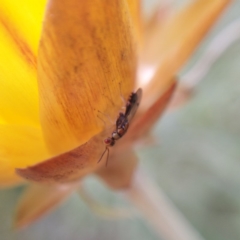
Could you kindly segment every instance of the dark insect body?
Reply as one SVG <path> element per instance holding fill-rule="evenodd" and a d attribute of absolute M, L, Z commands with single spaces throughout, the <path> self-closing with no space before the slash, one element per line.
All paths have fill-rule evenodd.
<path fill-rule="evenodd" d="M 129 126 L 129 122 L 131 121 L 135 114 L 137 110 L 141 100 L 142 94 L 142 90 L 140 87 L 136 92 L 131 94 L 126 105 L 125 113 L 120 112 L 119 115 L 119 116 L 116 121 L 116 130 L 112 132 L 112 136 L 105 139 L 104 142 L 106 146 L 106 148 L 98 161 L 99 163 L 107 150 L 107 155 L 106 166 L 107 166 L 109 154 L 109 147 L 113 146 L 115 145 L 115 141 L 121 138 L 127 131 Z"/>

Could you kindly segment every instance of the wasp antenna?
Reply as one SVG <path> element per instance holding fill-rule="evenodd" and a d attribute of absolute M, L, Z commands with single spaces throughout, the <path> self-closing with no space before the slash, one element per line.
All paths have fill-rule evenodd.
<path fill-rule="evenodd" d="M 104 155 L 107 150 L 108 150 L 109 153 L 108 147 L 106 147 L 106 148 L 102 154 L 99 160 L 98 159 L 98 164 L 100 162 Z"/>
<path fill-rule="evenodd" d="M 108 151 L 107 154 L 106 164 L 105 164 L 107 168 L 109 156 L 109 148 L 106 148 L 105 152 L 107 150 Z"/>

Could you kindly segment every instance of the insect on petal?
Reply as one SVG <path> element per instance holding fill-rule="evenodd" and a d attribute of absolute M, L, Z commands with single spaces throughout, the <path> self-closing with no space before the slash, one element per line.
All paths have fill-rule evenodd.
<path fill-rule="evenodd" d="M 123 135 L 118 135 L 118 138 L 111 137 L 107 139 L 111 140 L 108 144 L 106 141 L 106 136 L 110 136 L 111 132 L 111 129 L 107 129 L 91 138 L 88 142 L 72 150 L 59 155 L 49 159 L 43 162 L 26 168 L 22 168 L 16 169 L 16 173 L 28 180 L 40 182 L 51 183 L 62 183 L 76 181 L 88 174 L 93 172 L 100 168 L 104 162 L 108 163 L 109 149 L 108 150 L 109 145 L 113 146 L 115 143 L 115 141 L 122 137 L 127 131 L 128 124 L 130 123 L 136 112 L 140 103 L 142 95 L 142 89 L 138 89 L 138 90 L 130 95 L 124 114 L 121 114 L 116 122 L 117 128 L 121 133 Z M 106 161 L 101 161 L 105 154 L 107 152 L 107 157 Z M 106 145 L 103 151 L 103 138 Z M 120 134 L 119 132 L 116 134 Z"/>
<path fill-rule="evenodd" d="M 48 5 L 39 52 L 39 60 L 38 77 L 40 93 L 40 102 L 41 120 L 45 137 L 49 148 L 55 155 L 74 148 L 87 141 L 91 137 L 104 129 L 104 123 L 109 124 L 106 116 L 115 119 L 122 104 L 121 95 L 126 99 L 132 90 L 134 85 L 136 63 L 135 56 L 135 46 L 132 34 L 132 29 L 128 7 L 125 0 L 111 1 L 94 0 L 90 1 L 68 0 L 51 0 Z M 99 116 L 104 119 L 102 122 Z"/>
<path fill-rule="evenodd" d="M 154 125 L 161 117 L 171 100 L 173 95 L 176 88 L 176 82 L 174 79 L 173 83 L 159 98 L 148 110 L 141 115 L 134 121 L 130 127 L 128 134 L 125 139 L 121 147 L 126 147 L 130 145 L 130 143 L 141 139 L 142 137 L 146 137 L 149 132 L 153 127 Z"/>

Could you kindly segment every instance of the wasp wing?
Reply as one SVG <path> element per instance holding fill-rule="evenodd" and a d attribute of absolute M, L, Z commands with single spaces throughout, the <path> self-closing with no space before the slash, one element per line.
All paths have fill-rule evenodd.
<path fill-rule="evenodd" d="M 142 96 L 142 89 L 140 88 L 134 93 L 132 93 L 129 99 L 128 103 L 126 107 L 125 116 L 127 117 L 128 121 L 129 122 L 130 122 L 132 118 L 133 118 L 139 106 Z"/>

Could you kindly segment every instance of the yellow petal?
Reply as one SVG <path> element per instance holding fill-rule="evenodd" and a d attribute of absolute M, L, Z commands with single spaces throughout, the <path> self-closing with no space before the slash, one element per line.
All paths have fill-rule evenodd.
<path fill-rule="evenodd" d="M 6 122 L 2 116 L 0 116 L 0 124 L 6 124 Z"/>
<path fill-rule="evenodd" d="M 72 193 L 76 186 L 72 185 L 66 185 L 52 186 L 32 184 L 26 190 L 22 196 L 17 208 L 17 213 L 16 213 L 14 226 L 17 228 L 25 227 L 57 206 L 61 203 Z"/>
<path fill-rule="evenodd" d="M 11 26 L 7 26 L 0 23 L 0 62 L 0 114 L 4 122 L 15 124 L 32 124 L 37 125 L 39 124 L 37 80 L 36 79 L 36 61 L 35 56 L 31 53 L 20 37 L 11 29 Z"/>
<path fill-rule="evenodd" d="M 17 1 L 1 0 L 0 11 L 0 16 L 1 22 L 10 26 L 10 30 L 17 31 L 18 35 L 22 36 L 32 52 L 36 55 L 38 47 L 42 25 L 42 21 L 45 7 L 47 0 L 43 0 L 33 1 L 31 0 Z"/>
<path fill-rule="evenodd" d="M 168 24 L 165 25 L 165 29 L 161 31 L 161 38 L 158 38 L 158 46 L 154 45 L 154 55 L 151 63 L 145 65 L 154 64 L 159 66 L 155 76 L 145 89 L 145 94 L 144 96 L 149 98 L 149 101 L 143 100 L 143 104 L 151 102 L 153 103 L 158 97 L 171 83 L 172 78 L 180 69 L 195 49 L 199 43 L 230 1 L 228 0 L 214 0 L 210 1 L 206 0 L 197 0 L 182 11 L 169 20 Z M 146 104 L 144 108 L 148 107 Z"/>
<path fill-rule="evenodd" d="M 0 53 L 1 51 L 0 60 L 0 104 L 0 111 L 2 123 L 30 124 L 39 125 L 38 102 L 38 94 L 36 76 L 36 55 L 40 36 L 42 21 L 46 0 L 42 0 L 35 2 L 29 0 L 19 1 L 14 1 L 2 0 L 0 7 Z"/>
<path fill-rule="evenodd" d="M 4 186 L 16 183 L 21 182 L 20 178 L 16 176 L 15 171 L 15 167 L 24 167 L 35 164 L 40 161 L 49 158 L 49 154 L 48 154 L 44 144 L 42 133 L 40 128 L 33 127 L 29 126 L 5 125 L 0 125 L 0 186 Z"/>
<path fill-rule="evenodd" d="M 100 117 L 108 124 L 108 118 L 115 120 L 118 112 L 122 105 L 121 95 L 126 99 L 133 89 L 135 74 L 135 57 L 134 44 L 132 36 L 132 30 L 127 3 L 123 0 L 111 1 L 94 0 L 90 1 L 68 0 L 52 0 L 48 7 L 44 24 L 41 44 L 39 50 L 39 63 L 38 76 L 40 92 L 40 103 L 41 119 L 44 132 L 49 149 L 55 154 L 72 149 L 87 141 L 90 137 L 99 132 L 103 129 L 104 124 Z"/>

